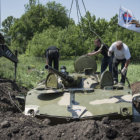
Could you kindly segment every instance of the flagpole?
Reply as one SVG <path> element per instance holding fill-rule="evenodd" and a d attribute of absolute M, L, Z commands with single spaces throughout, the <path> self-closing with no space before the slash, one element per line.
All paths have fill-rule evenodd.
<path fill-rule="evenodd" d="M 116 42 L 118 39 L 118 26 L 120 14 L 120 11 L 118 14 L 118 21 L 117 25 L 116 38 Z M 121 9 L 121 4 L 120 7 Z"/>
<path fill-rule="evenodd" d="M 118 39 L 118 25 L 117 23 L 117 27 L 116 38 L 116 42 Z"/>

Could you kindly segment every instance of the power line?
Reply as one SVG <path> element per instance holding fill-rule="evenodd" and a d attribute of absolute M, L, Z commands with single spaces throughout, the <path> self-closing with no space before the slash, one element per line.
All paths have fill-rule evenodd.
<path fill-rule="evenodd" d="M 77 13 L 78 23 L 80 23 L 79 16 L 78 6 L 78 2 L 79 1 L 75 0 Z"/>
<path fill-rule="evenodd" d="M 73 0 L 72 0 L 71 5 L 69 12 L 69 18 L 70 20 L 70 16 L 73 4 Z"/>
<path fill-rule="evenodd" d="M 88 18 L 87 19 L 89 26 L 90 31 L 96 35 L 102 42 L 104 44 L 103 40 L 102 39 L 95 31 L 95 30 L 92 29 L 91 24 Z M 85 13 L 87 13 L 86 7 L 84 1 L 85 0 L 82 0 L 83 8 L 84 6 Z"/>

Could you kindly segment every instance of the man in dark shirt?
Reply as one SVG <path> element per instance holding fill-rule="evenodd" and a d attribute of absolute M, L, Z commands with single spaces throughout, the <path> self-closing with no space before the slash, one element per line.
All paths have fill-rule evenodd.
<path fill-rule="evenodd" d="M 49 47 L 46 51 L 46 64 L 52 67 L 52 62 L 54 65 L 54 69 L 58 70 L 59 68 L 59 49 L 57 48 L 58 47 L 53 46 Z"/>
<path fill-rule="evenodd" d="M 104 56 L 103 57 L 101 67 L 101 73 L 103 73 L 106 69 L 109 64 L 109 71 L 112 72 L 112 58 L 108 56 L 108 46 L 104 44 L 102 44 L 100 39 L 96 39 L 94 42 L 94 44 L 96 47 L 93 52 L 89 53 L 88 52 L 88 56 L 96 55 L 100 53 Z"/>

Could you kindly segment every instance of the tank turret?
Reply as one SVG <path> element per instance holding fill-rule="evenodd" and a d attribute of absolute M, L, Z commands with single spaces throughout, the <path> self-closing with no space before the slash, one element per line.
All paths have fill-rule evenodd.
<path fill-rule="evenodd" d="M 51 73 L 53 73 L 60 77 L 62 81 L 62 83 L 64 86 L 65 87 L 79 87 L 80 84 L 82 79 L 80 76 L 75 76 L 73 77 L 61 72 L 60 72 L 57 70 L 48 65 L 46 65 L 45 68 Z M 53 75 L 50 74 L 48 75 L 46 80 L 48 80 L 50 75 L 51 76 Z M 47 83 L 46 85 L 47 87 L 48 81 L 45 82 Z M 58 76 L 57 79 L 58 80 L 59 80 Z"/>

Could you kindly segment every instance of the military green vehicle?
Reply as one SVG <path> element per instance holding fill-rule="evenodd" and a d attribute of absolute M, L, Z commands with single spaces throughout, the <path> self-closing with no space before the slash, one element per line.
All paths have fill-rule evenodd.
<path fill-rule="evenodd" d="M 25 108 L 25 115 L 30 115 L 34 116 L 47 117 L 51 119 L 64 119 L 68 120 L 75 119 L 99 119 L 103 117 L 107 116 L 111 118 L 132 118 L 133 114 L 132 103 L 132 92 L 129 86 L 123 86 L 118 84 L 116 85 L 113 84 L 113 79 L 112 74 L 108 71 L 103 72 L 105 73 L 100 74 L 97 70 L 97 66 L 96 61 L 92 58 L 88 56 L 81 56 L 74 62 L 75 73 L 69 74 L 66 72 L 66 68 L 62 67 L 60 72 L 47 65 L 46 68 L 48 70 L 48 74 L 45 82 L 39 84 L 33 89 L 28 92 L 26 97 Z"/>

